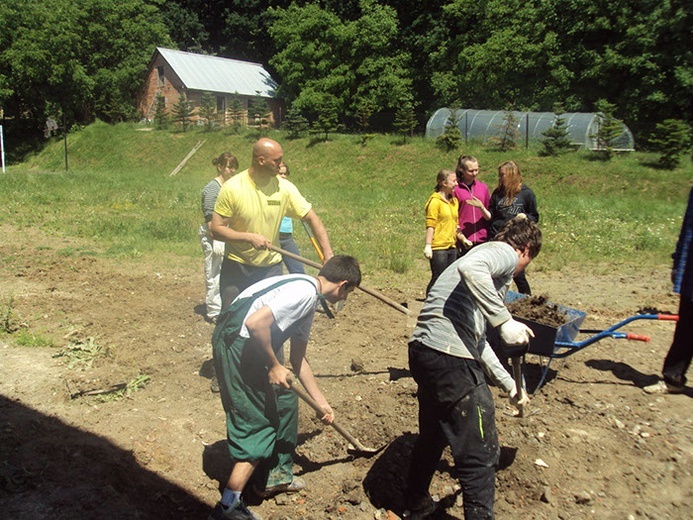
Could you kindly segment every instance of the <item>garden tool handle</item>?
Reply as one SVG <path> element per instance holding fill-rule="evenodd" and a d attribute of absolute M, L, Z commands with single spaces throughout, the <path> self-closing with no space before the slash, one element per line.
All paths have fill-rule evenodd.
<path fill-rule="evenodd" d="M 387 304 L 406 315 L 410 315 L 411 314 L 410 310 L 398 303 L 381 293 L 373 289 L 368 288 L 360 284 L 357 288 L 373 296 Z M 323 265 L 278 247 L 271 244 L 268 248 L 290 258 L 292 258 L 305 264 L 319 269 L 323 267 Z"/>
<path fill-rule="evenodd" d="M 627 333 L 626 335 L 626 339 L 629 340 L 648 342 L 651 340 L 650 336 L 633 333 Z"/>
<path fill-rule="evenodd" d="M 287 377 L 287 381 L 294 392 L 305 402 L 319 414 L 323 417 L 326 412 L 299 384 L 295 384 L 295 380 L 293 374 L 289 374 Z M 364 447 L 360 441 L 352 435 L 334 420 L 330 425 L 343 437 L 355 447 L 360 450 L 368 451 L 369 448 Z"/>
<path fill-rule="evenodd" d="M 513 377 L 515 381 L 517 396 L 518 400 L 522 398 L 524 390 L 523 386 L 522 365 L 522 356 L 511 357 L 511 361 L 513 373 Z M 519 416 L 523 418 L 524 412 L 524 405 L 518 405 Z"/>
<path fill-rule="evenodd" d="M 326 262 L 325 261 L 324 255 L 319 245 L 308 224 L 304 220 L 300 220 L 312 244 L 314 249 L 319 257 L 322 263 Z"/>
<path fill-rule="evenodd" d="M 662 314 L 658 314 L 657 316 L 657 320 L 668 321 L 678 321 L 680 316 L 676 315 Z"/>

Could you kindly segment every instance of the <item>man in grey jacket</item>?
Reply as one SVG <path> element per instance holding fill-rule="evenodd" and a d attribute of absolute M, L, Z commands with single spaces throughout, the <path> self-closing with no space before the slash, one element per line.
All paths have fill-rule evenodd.
<path fill-rule="evenodd" d="M 436 282 L 429 293 L 409 342 L 409 363 L 412 374 L 418 385 L 419 417 L 419 436 L 413 449 L 406 496 L 411 519 L 423 519 L 433 514 L 437 505 L 431 498 L 428 489 L 445 446 L 451 446 L 457 479 L 461 482 L 466 520 L 494 519 L 495 472 L 500 453 L 496 430 L 493 398 L 484 378 L 484 373 L 497 385 L 510 393 L 512 403 L 525 405 L 528 401 L 527 395 L 516 395 L 514 381 L 502 365 L 486 340 L 486 326 L 497 327 L 504 342 L 511 346 L 527 344 L 534 335 L 529 328 L 513 319 L 504 304 L 504 298 L 514 276 L 522 271 L 539 252 L 541 245 L 541 233 L 536 224 L 527 218 L 517 217 L 508 222 L 491 242 L 479 245 L 446 269 Z"/>

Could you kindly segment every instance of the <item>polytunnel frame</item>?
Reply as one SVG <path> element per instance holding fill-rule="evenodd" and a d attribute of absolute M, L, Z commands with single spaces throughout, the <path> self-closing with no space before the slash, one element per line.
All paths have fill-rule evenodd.
<path fill-rule="evenodd" d="M 524 139 L 526 148 L 529 144 L 529 140 L 542 140 L 541 133 L 553 125 L 557 118 L 561 117 L 565 119 L 569 137 L 573 145 L 595 151 L 599 150 L 596 138 L 592 136 L 598 132 L 600 113 L 564 113 L 559 116 L 551 112 L 512 111 L 518 120 L 517 129 Z M 500 111 L 465 109 L 457 109 L 455 113 L 457 125 L 465 140 L 466 145 L 471 133 L 472 138 L 480 136 L 483 142 L 498 134 L 492 131 L 494 126 L 500 130 L 507 111 Z M 437 110 L 429 119 L 426 126 L 426 138 L 435 138 L 442 134 L 454 110 L 445 107 Z M 634 151 L 634 138 L 629 128 L 623 122 L 623 131 L 616 141 L 615 151 Z M 483 124 L 482 130 L 474 131 L 474 126 L 478 123 Z M 435 123 L 440 123 L 440 127 L 434 127 Z"/>

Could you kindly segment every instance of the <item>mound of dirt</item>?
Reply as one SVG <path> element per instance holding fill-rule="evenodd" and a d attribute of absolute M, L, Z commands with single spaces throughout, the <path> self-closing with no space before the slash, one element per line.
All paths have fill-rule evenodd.
<path fill-rule="evenodd" d="M 556 304 L 550 303 L 547 295 L 535 296 L 520 298 L 506 305 L 512 315 L 518 317 L 536 322 L 545 325 L 557 328 L 565 324 L 569 319 L 566 313 L 560 310 Z"/>

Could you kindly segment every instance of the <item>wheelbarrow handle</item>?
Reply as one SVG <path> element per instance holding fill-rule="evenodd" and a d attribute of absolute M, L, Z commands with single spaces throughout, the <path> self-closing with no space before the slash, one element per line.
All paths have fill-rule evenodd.
<path fill-rule="evenodd" d="M 630 340 L 648 342 L 651 340 L 650 336 L 633 333 L 627 333 L 625 339 Z"/>
<path fill-rule="evenodd" d="M 664 314 L 658 314 L 657 316 L 657 320 L 668 321 L 676 321 L 680 320 L 678 315 Z"/>

